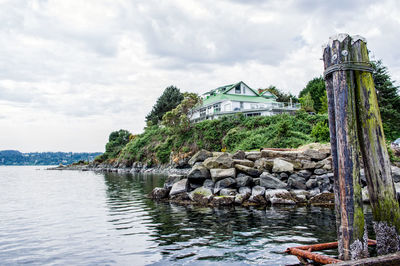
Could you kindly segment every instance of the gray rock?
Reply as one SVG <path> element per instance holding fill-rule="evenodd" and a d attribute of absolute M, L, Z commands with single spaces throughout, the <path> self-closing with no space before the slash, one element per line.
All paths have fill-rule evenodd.
<path fill-rule="evenodd" d="M 317 187 L 309 191 L 310 193 L 310 197 L 312 197 L 317 195 L 321 193 L 320 189 Z"/>
<path fill-rule="evenodd" d="M 400 182 L 400 168 L 395 166 L 393 166 L 391 167 L 392 173 L 392 177 L 394 181 L 394 182 L 398 183 L 396 182 Z"/>
<path fill-rule="evenodd" d="M 214 189 L 214 193 L 217 194 L 220 190 L 224 188 L 228 188 L 234 186 L 236 184 L 236 180 L 232 178 L 225 178 L 215 183 Z"/>
<path fill-rule="evenodd" d="M 249 175 L 253 177 L 256 177 L 260 176 L 261 172 L 258 170 L 254 168 L 242 165 L 236 164 L 235 167 L 237 170 Z"/>
<path fill-rule="evenodd" d="M 210 179 L 206 179 L 203 184 L 203 187 L 208 188 L 212 190 L 213 190 L 215 184 L 214 181 L 213 181 Z"/>
<path fill-rule="evenodd" d="M 323 174 L 325 175 L 316 176 L 317 181 L 319 182 L 326 183 L 330 183 L 330 179 L 327 174 Z"/>
<path fill-rule="evenodd" d="M 395 188 L 396 192 L 397 200 L 400 201 L 400 183 L 394 183 Z"/>
<path fill-rule="evenodd" d="M 274 189 L 285 188 L 287 187 L 287 184 L 276 178 L 272 175 L 267 172 L 264 172 L 260 177 L 260 186 L 270 189 Z"/>
<path fill-rule="evenodd" d="M 334 204 L 334 194 L 329 192 L 323 192 L 321 193 L 316 195 L 312 197 L 311 196 L 310 203 L 313 204 L 321 205 L 328 204 Z"/>
<path fill-rule="evenodd" d="M 200 184 L 204 182 L 204 180 L 210 178 L 210 171 L 205 167 L 201 165 L 195 165 L 191 170 L 188 175 L 187 178 L 188 178 L 190 183 L 193 183 Z"/>
<path fill-rule="evenodd" d="M 310 178 L 306 183 L 307 190 L 308 189 L 312 189 L 318 186 L 317 180 L 312 178 L 312 179 Z"/>
<path fill-rule="evenodd" d="M 246 154 L 246 159 L 248 159 L 254 161 L 255 161 L 261 158 L 261 152 L 254 151 L 252 152 L 248 152 L 244 153 Z"/>
<path fill-rule="evenodd" d="M 253 196 L 257 196 L 261 195 L 264 196 L 266 189 L 264 187 L 260 186 L 255 186 L 252 188 L 252 192 L 251 195 Z"/>
<path fill-rule="evenodd" d="M 246 195 L 240 194 L 236 194 L 235 197 L 235 201 L 234 199 L 235 204 L 237 204 L 241 205 L 244 201 L 248 199 L 248 196 L 246 199 Z"/>
<path fill-rule="evenodd" d="M 249 187 L 240 187 L 239 190 L 239 194 L 246 195 L 250 196 L 252 192 L 252 189 Z"/>
<path fill-rule="evenodd" d="M 221 189 L 219 193 L 219 195 L 224 196 L 236 196 L 234 195 L 238 194 L 236 189 L 232 188 L 223 188 L 225 189 Z"/>
<path fill-rule="evenodd" d="M 300 171 L 296 174 L 306 179 L 307 180 L 312 174 L 312 172 L 308 170 L 302 170 Z"/>
<path fill-rule="evenodd" d="M 206 159 L 203 163 L 204 166 L 209 169 L 216 169 L 216 168 L 220 169 L 224 169 L 233 168 L 234 166 L 234 164 L 233 160 L 230 156 L 230 155 L 226 153 L 222 153 L 216 157 L 211 157 Z"/>
<path fill-rule="evenodd" d="M 271 203 L 272 204 L 287 204 L 291 205 L 296 203 L 295 199 L 291 194 L 290 192 L 285 189 L 277 189 L 273 190 L 266 190 L 265 193 L 265 197 L 266 201 Z"/>
<path fill-rule="evenodd" d="M 249 167 L 254 167 L 255 163 L 253 161 L 245 159 L 241 160 L 237 159 L 234 159 L 235 166 L 236 165 L 241 165 Z"/>
<path fill-rule="evenodd" d="M 166 198 L 168 195 L 169 190 L 164 188 L 157 187 L 153 189 L 151 193 L 151 198 L 153 199 L 157 199 L 155 200 Z"/>
<path fill-rule="evenodd" d="M 173 174 L 175 175 L 169 175 L 164 183 L 164 188 L 168 190 L 170 190 L 172 188 L 173 184 L 187 177 L 183 175 L 177 175 Z"/>
<path fill-rule="evenodd" d="M 316 168 L 316 164 L 315 162 L 307 161 L 302 161 L 302 167 L 303 169 L 307 169 L 309 170 L 314 169 Z"/>
<path fill-rule="evenodd" d="M 277 177 L 278 179 L 283 180 L 287 180 L 289 176 L 287 175 L 289 174 L 284 173 L 280 173 Z"/>
<path fill-rule="evenodd" d="M 273 205 L 280 205 L 278 204 L 287 205 L 294 205 L 297 203 L 294 200 L 281 198 L 275 197 L 274 197 L 270 199 L 270 203 Z"/>
<path fill-rule="evenodd" d="M 189 188 L 189 184 L 188 179 L 183 179 L 179 181 L 175 183 L 174 183 L 169 194 L 170 196 L 174 196 L 173 195 L 185 192 L 187 192 Z"/>
<path fill-rule="evenodd" d="M 207 158 L 212 157 L 213 153 L 206 150 L 203 149 L 199 151 L 188 161 L 188 164 L 192 166 L 196 163 L 198 162 L 202 162 L 206 160 Z"/>
<path fill-rule="evenodd" d="M 307 149 L 308 150 L 304 151 L 304 154 L 313 160 L 317 160 L 320 161 L 326 158 L 329 154 L 319 150 Z"/>
<path fill-rule="evenodd" d="M 261 159 L 256 160 L 254 164 L 254 167 L 259 170 L 263 172 L 263 171 L 267 171 L 271 172 L 273 167 L 273 161 L 269 159 L 263 158 L 259 158 Z"/>
<path fill-rule="evenodd" d="M 213 206 L 229 206 L 234 204 L 235 200 L 235 196 L 216 196 L 218 197 L 214 197 L 211 203 L 212 203 Z"/>
<path fill-rule="evenodd" d="M 228 178 L 235 178 L 236 176 L 236 169 L 234 168 L 230 168 L 228 169 L 211 169 L 210 171 L 211 175 L 211 179 L 215 182 L 216 182 L 223 179 Z"/>
<path fill-rule="evenodd" d="M 362 188 L 362 199 L 364 203 L 369 203 L 370 201 L 367 187 L 363 187 L 365 188 Z"/>
<path fill-rule="evenodd" d="M 327 170 L 323 169 L 315 169 L 314 172 L 314 174 L 318 175 L 322 175 L 327 173 Z"/>
<path fill-rule="evenodd" d="M 234 153 L 232 157 L 233 159 L 244 160 L 246 156 L 245 152 L 241 150 L 237 151 L 235 154 Z"/>
<path fill-rule="evenodd" d="M 272 171 L 275 172 L 286 172 L 291 173 L 294 171 L 294 167 L 293 164 L 281 159 L 277 158 L 275 160 L 274 158 L 274 163 Z"/>
<path fill-rule="evenodd" d="M 299 155 L 299 151 L 285 150 L 279 150 L 263 149 L 261 152 L 261 157 L 266 158 L 281 158 L 289 160 L 295 160 L 297 159 Z"/>
<path fill-rule="evenodd" d="M 360 169 L 360 178 L 362 186 L 363 187 L 365 187 L 367 184 L 365 173 L 364 169 Z"/>
<path fill-rule="evenodd" d="M 297 174 L 293 174 L 289 177 L 288 181 L 288 185 L 293 188 L 297 189 L 301 189 L 303 190 L 307 189 L 305 182 L 306 184 L 306 182 L 304 178 L 297 175 Z"/>
<path fill-rule="evenodd" d="M 195 190 L 196 189 L 203 186 L 201 185 L 203 184 L 194 183 L 190 183 L 189 181 L 189 191 Z"/>
<path fill-rule="evenodd" d="M 260 178 L 253 178 L 253 183 L 255 186 L 259 186 L 260 184 Z"/>
<path fill-rule="evenodd" d="M 213 194 L 210 188 L 200 187 L 189 193 L 189 198 L 193 201 L 203 203 L 208 203 L 208 201 L 212 199 Z"/>
<path fill-rule="evenodd" d="M 239 173 L 236 179 L 237 187 L 243 187 L 250 186 L 253 182 L 253 178 L 245 174 L 241 173 Z"/>

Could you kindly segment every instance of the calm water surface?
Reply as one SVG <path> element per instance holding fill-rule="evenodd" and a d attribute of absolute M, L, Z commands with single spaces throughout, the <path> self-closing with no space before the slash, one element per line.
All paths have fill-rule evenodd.
<path fill-rule="evenodd" d="M 0 265 L 26 264 L 43 265 L 146 265 L 150 264 L 159 265 L 232 265 L 255 264 L 277 265 L 294 264 L 298 262 L 297 257 L 285 255 L 283 251 L 290 246 L 335 241 L 334 209 L 316 207 L 214 208 L 184 207 L 166 203 L 155 203 L 144 196 L 156 186 L 162 186 L 165 177 L 154 175 L 124 175 L 71 171 L 47 171 L 42 167 L 21 167 L 0 167 Z M 331 251 L 325 254 L 336 254 Z"/>

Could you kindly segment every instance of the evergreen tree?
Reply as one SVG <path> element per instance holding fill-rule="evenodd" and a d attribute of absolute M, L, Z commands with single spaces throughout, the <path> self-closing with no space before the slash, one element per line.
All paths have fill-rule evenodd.
<path fill-rule="evenodd" d="M 396 139 L 400 137 L 400 98 L 398 89 L 399 87 L 394 85 L 388 72 L 387 67 L 382 65 L 382 60 L 377 60 L 379 61 L 372 62 L 373 71 L 372 75 L 374 80 L 377 96 L 378 102 L 383 124 L 386 139 L 391 140 Z"/>
<path fill-rule="evenodd" d="M 326 97 L 326 94 L 325 83 L 324 79 L 320 76 L 309 81 L 304 89 L 300 92 L 299 97 L 300 98 L 305 97 L 309 92 L 314 104 L 313 107 L 314 108 L 316 112 L 320 113 L 323 106 L 322 97 Z"/>
<path fill-rule="evenodd" d="M 274 86 L 272 85 L 265 89 L 259 89 L 260 94 L 261 93 L 264 91 L 268 91 L 273 94 L 277 97 L 276 101 L 279 102 L 290 102 L 290 99 L 292 99 L 293 104 L 298 102 L 298 98 L 290 93 L 285 93 L 280 90 Z"/>
<path fill-rule="evenodd" d="M 182 93 L 181 93 L 179 89 L 174 86 L 170 86 L 165 89 L 163 93 L 157 100 L 151 111 L 146 117 L 146 121 L 148 125 L 156 125 L 161 121 L 164 114 L 169 111 L 177 107 L 183 99 L 184 98 Z"/>

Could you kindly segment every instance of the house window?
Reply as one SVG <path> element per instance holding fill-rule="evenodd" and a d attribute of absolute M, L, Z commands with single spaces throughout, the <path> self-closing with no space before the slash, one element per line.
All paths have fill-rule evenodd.
<path fill-rule="evenodd" d="M 261 116 L 261 113 L 250 113 L 246 114 L 247 117 L 260 116 Z"/>
<path fill-rule="evenodd" d="M 241 85 L 235 87 L 235 94 L 241 94 L 241 90 L 240 86 Z"/>
<path fill-rule="evenodd" d="M 214 111 L 214 113 L 219 113 L 221 110 L 221 104 L 215 104 L 213 105 Z"/>
<path fill-rule="evenodd" d="M 201 110 L 200 108 L 200 117 L 202 118 L 206 116 L 206 108 L 202 108 Z"/>

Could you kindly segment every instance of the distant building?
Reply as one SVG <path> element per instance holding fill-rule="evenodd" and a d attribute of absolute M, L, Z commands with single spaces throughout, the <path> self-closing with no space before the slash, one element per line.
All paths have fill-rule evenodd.
<path fill-rule="evenodd" d="M 202 95 L 203 101 L 202 105 L 193 109 L 191 119 L 192 122 L 198 122 L 206 119 L 211 120 L 216 119 L 222 116 L 235 114 L 236 113 L 242 113 L 246 116 L 267 116 L 282 113 L 292 113 L 301 108 L 299 104 L 276 102 L 276 96 L 266 90 L 260 94 L 241 81 L 237 83 L 216 88 Z"/>

